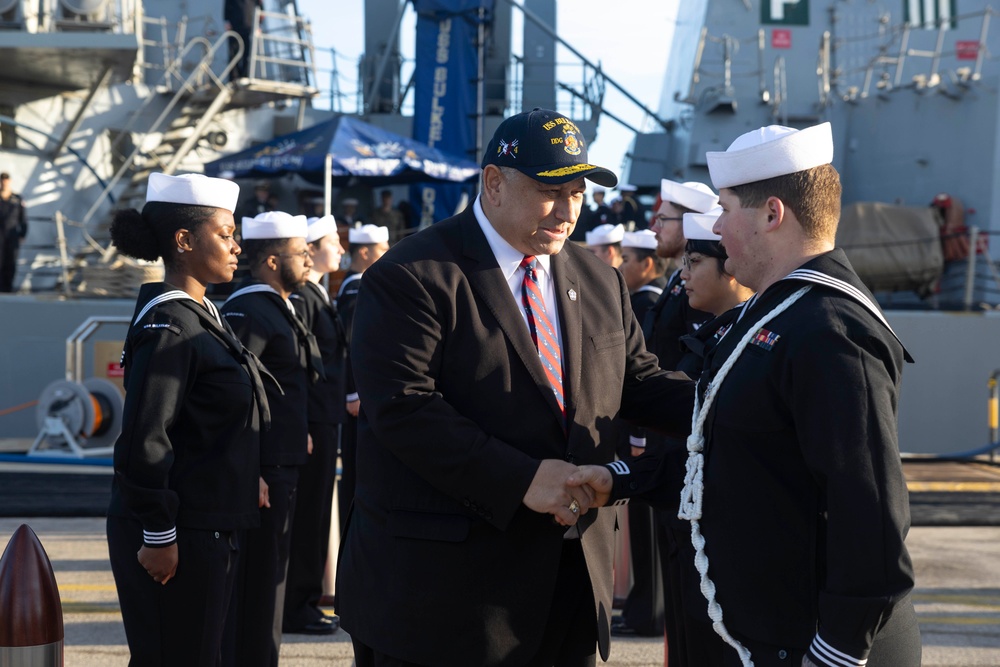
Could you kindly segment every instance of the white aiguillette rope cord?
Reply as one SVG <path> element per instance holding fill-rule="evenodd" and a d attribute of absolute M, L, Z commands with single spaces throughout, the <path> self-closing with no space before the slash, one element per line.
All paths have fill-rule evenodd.
<path fill-rule="evenodd" d="M 708 613 L 716 633 L 737 651 L 744 667 L 753 667 L 750 652 L 736 639 L 730 635 L 723 622 L 722 608 L 715 599 L 715 585 L 708 575 L 709 563 L 705 548 L 706 541 L 700 531 L 699 521 L 702 516 L 704 460 L 703 450 L 705 442 L 703 432 L 708 413 L 723 381 L 751 340 L 764 325 L 788 308 L 811 289 L 807 285 L 792 294 L 752 326 L 738 343 L 709 385 L 702 406 L 696 392 L 691 434 L 686 442 L 689 455 L 686 465 L 685 485 L 682 489 L 678 517 L 690 521 L 693 545 L 695 549 L 695 565 L 701 580 L 701 591 L 708 602 Z"/>

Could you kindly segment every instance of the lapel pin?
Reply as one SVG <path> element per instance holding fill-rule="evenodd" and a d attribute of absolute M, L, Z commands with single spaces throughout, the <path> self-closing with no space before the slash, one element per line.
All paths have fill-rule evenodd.
<path fill-rule="evenodd" d="M 576 301 L 577 299 L 577 293 L 574 289 L 570 289 L 567 293 L 570 300 L 572 301 Z"/>

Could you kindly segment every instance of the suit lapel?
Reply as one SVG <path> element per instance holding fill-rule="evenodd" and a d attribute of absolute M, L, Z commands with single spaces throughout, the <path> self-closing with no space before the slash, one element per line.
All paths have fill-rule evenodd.
<path fill-rule="evenodd" d="M 470 206 L 459 227 L 463 236 L 464 265 L 463 270 L 473 289 L 495 318 L 520 359 L 536 384 L 545 401 L 549 404 L 554 416 L 562 423 L 563 418 L 527 327 L 514 300 L 507 282 L 486 239 L 475 218 Z"/>

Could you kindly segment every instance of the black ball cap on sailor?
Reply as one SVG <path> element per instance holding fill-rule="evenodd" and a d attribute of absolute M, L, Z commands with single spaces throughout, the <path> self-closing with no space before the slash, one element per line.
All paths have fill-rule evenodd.
<path fill-rule="evenodd" d="M 536 108 L 531 111 L 510 116 L 499 125 L 485 152 L 481 166 L 493 165 L 513 168 L 538 181 L 551 184 L 563 184 L 582 176 L 602 186 L 610 188 L 615 186 L 619 180 L 610 170 L 588 163 L 586 140 L 576 124 L 556 111 Z"/>

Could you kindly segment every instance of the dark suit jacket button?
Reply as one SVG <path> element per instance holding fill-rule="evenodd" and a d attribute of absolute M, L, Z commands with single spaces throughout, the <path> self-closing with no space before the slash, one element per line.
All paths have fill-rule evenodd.
<path fill-rule="evenodd" d="M 470 500 L 466 499 L 463 500 L 463 505 L 466 507 L 470 507 L 471 505 L 471 504 Z"/>
<path fill-rule="evenodd" d="M 779 650 L 778 653 L 778 658 L 782 660 L 784 660 L 788 657 L 787 651 L 783 650 Z"/>
<path fill-rule="evenodd" d="M 491 520 L 493 517 L 492 512 L 488 511 L 484 515 L 487 520 Z"/>
<path fill-rule="evenodd" d="M 636 490 L 638 487 L 638 483 L 634 481 L 633 481 L 629 483 L 629 488 L 632 490 Z"/>

